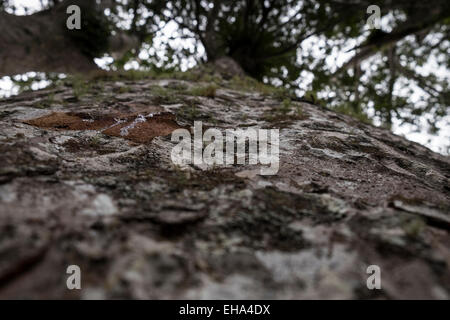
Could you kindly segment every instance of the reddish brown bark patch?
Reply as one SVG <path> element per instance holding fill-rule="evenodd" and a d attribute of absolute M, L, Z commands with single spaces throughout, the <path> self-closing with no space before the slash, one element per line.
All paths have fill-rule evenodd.
<path fill-rule="evenodd" d="M 94 119 L 84 118 L 79 115 L 71 113 L 54 112 L 48 115 L 34 119 L 24 121 L 24 123 L 38 127 L 42 128 L 66 130 L 99 130 L 115 123 L 114 117 L 106 117 L 103 119 Z"/>
<path fill-rule="evenodd" d="M 123 130 L 131 125 L 136 119 L 138 115 L 126 120 L 126 122 L 116 125 L 105 130 L 102 132 L 108 135 L 113 136 L 123 137 L 129 140 L 140 143 L 146 143 L 152 140 L 154 137 L 167 135 L 171 133 L 175 130 L 181 127 L 176 123 L 174 115 L 169 113 L 163 113 L 150 117 L 146 117 L 146 121 L 137 123 L 131 128 L 127 129 L 128 133 L 124 134 Z"/>
<path fill-rule="evenodd" d="M 151 141 L 154 137 L 167 135 L 176 129 L 181 128 L 176 122 L 174 114 L 166 113 L 161 113 L 153 115 L 144 115 L 135 113 L 131 114 L 119 114 L 107 116 L 97 116 L 93 118 L 83 114 L 55 112 L 48 115 L 23 122 L 27 124 L 42 128 L 58 130 L 98 130 L 105 134 L 112 136 L 122 137 L 129 140 L 140 143 L 146 143 Z M 139 118 L 143 120 L 139 122 L 135 120 Z"/>

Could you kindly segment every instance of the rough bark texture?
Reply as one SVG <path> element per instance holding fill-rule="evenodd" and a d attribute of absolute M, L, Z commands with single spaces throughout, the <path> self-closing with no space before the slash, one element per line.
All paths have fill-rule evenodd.
<path fill-rule="evenodd" d="M 79 86 L 64 86 L 23 94 L 0 102 L 0 298 L 275 298 L 448 298 L 450 293 L 450 244 L 449 159 L 385 130 L 361 123 L 351 118 L 311 104 L 296 102 L 282 106 L 282 100 L 269 93 L 238 86 L 224 79 L 216 92 L 192 89 L 209 83 L 170 79 L 115 80 L 95 81 L 80 94 Z M 194 120 L 201 120 L 205 126 L 223 128 L 280 128 L 280 172 L 274 176 L 260 176 L 255 165 L 207 168 L 189 166 L 178 168 L 171 163 L 170 154 L 173 146 L 164 121 L 176 127 L 191 126 Z M 127 122 L 139 115 L 162 112 L 167 118 L 156 118 L 152 124 L 161 126 L 160 134 L 148 143 L 133 142 L 131 137 L 101 133 L 113 115 Z M 74 263 L 82 269 L 82 290 L 68 290 L 66 268 Z M 381 266 L 382 290 L 368 290 L 366 268 L 370 265 Z M 154 127 L 139 127 L 144 137 Z M 92 123 L 82 128 L 80 123 Z"/>
<path fill-rule="evenodd" d="M 22 74 L 30 71 L 72 73 L 81 73 L 98 69 L 92 57 L 104 53 L 95 51 L 96 46 L 104 45 L 106 51 L 108 40 L 112 46 L 112 50 L 120 51 L 124 48 L 115 48 L 117 40 L 108 39 L 107 30 L 100 27 L 104 22 L 100 21 L 101 15 L 96 16 L 98 10 L 93 0 L 66 0 L 51 9 L 25 16 L 18 16 L 4 12 L 0 12 L 0 77 L 8 75 Z M 67 17 L 71 16 L 65 12 L 69 5 L 78 5 L 81 9 L 81 30 L 69 30 L 66 26 Z"/>
<path fill-rule="evenodd" d="M 2 44 L 0 47 L 0 76 L 20 74 L 31 71 L 54 72 L 68 73 L 66 72 L 83 72 L 95 69 L 95 63 L 89 58 L 80 52 L 78 48 L 64 35 L 63 22 L 59 17 L 56 21 L 46 14 L 38 14 L 30 16 L 16 16 L 5 13 L 0 13 L 0 41 Z M 60 22 L 59 26 L 56 22 Z"/>

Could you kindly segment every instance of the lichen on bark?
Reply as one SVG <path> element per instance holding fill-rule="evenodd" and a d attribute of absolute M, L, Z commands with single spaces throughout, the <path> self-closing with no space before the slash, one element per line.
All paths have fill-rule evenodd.
<path fill-rule="evenodd" d="M 104 77 L 95 79 L 81 94 L 76 94 L 73 86 L 63 85 L 0 101 L 0 256 L 0 297 L 43 298 L 241 298 L 246 299 L 281 298 L 448 298 L 450 293 L 449 159 L 387 131 L 308 103 L 286 100 L 279 93 L 249 81 L 239 80 L 249 86 L 236 86 L 237 78 L 219 79 L 213 75 L 206 78 L 196 74 L 190 77 L 148 78 Z M 274 176 L 258 176 L 258 165 L 216 166 L 210 169 L 193 166 L 176 167 L 171 161 L 170 152 L 174 144 L 165 130 L 150 140 L 134 141 L 118 135 L 107 135 L 88 125 L 120 113 L 121 117 L 169 113 L 178 126 L 189 128 L 195 120 L 202 120 L 205 127 L 228 128 L 280 128 L 280 171 Z M 36 120 L 54 113 L 74 115 L 87 121 L 85 127 L 38 126 Z M 65 287 L 66 267 L 73 264 L 80 265 L 83 277 L 82 291 L 70 291 Z M 366 268 L 374 264 L 382 268 L 382 290 L 368 290 Z M 210 85 L 215 82 L 214 94 L 192 94 Z M 55 98 L 42 109 L 42 102 L 50 93 Z"/>

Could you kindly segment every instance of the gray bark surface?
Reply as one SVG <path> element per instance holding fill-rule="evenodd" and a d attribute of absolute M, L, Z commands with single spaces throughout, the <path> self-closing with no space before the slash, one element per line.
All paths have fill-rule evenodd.
<path fill-rule="evenodd" d="M 450 292 L 450 242 L 449 159 L 387 131 L 308 103 L 294 102 L 286 109 L 275 95 L 243 86 L 239 89 L 224 79 L 216 92 L 208 97 L 192 94 L 193 88 L 204 87 L 207 83 L 176 79 L 104 80 L 96 79 L 80 94 L 80 87 L 65 85 L 21 95 L 0 101 L 0 298 L 129 298 L 248 299 L 415 298 L 448 299 Z M 259 165 L 218 166 L 211 168 L 191 166 L 175 167 L 169 157 L 174 144 L 166 132 L 144 144 L 93 130 L 69 130 L 63 125 L 46 128 L 24 123 L 54 113 L 70 113 L 87 121 L 101 121 L 115 114 L 130 115 L 164 112 L 173 115 L 178 126 L 192 126 L 193 120 L 202 120 L 205 127 L 226 128 L 280 128 L 280 171 L 274 176 L 258 176 Z M 66 267 L 79 264 L 82 272 L 82 290 L 67 290 Z M 382 290 L 368 290 L 366 267 L 377 264 L 381 268 Z"/>
<path fill-rule="evenodd" d="M 68 5 L 49 10 L 40 12 L 27 16 L 17 16 L 0 11 L 0 77 L 9 75 L 22 74 L 30 71 L 41 72 L 57 72 L 64 73 L 73 72 L 80 73 L 96 69 L 97 67 L 91 58 L 87 57 L 77 45 L 67 36 L 68 32 L 66 28 L 66 20 L 69 16 L 65 11 Z"/>

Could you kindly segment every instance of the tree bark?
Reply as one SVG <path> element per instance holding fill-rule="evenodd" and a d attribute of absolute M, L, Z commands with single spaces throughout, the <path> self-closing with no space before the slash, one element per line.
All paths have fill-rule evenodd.
<path fill-rule="evenodd" d="M 432 152 L 426 148 L 389 132 L 311 104 L 294 102 L 289 105 L 262 85 L 251 87 L 252 81 L 225 80 L 216 90 L 207 89 L 208 83 L 169 79 L 119 80 L 107 77 L 84 84 L 84 92 L 75 84 L 23 94 L 0 102 L 0 257 L 0 298 L 64 298 L 289 299 L 360 299 L 375 298 L 398 299 L 449 299 L 450 290 L 450 215 L 449 158 Z M 273 176 L 259 176 L 261 165 L 174 165 L 170 155 L 175 145 L 168 134 L 176 128 L 189 128 L 201 119 L 204 128 L 233 129 L 261 128 L 280 129 L 280 170 Z M 82 290 L 67 290 L 65 283 L 67 265 L 79 265 L 82 271 Z M 381 267 L 381 290 L 369 290 L 366 284 L 370 264 Z M 185 79 L 202 78 L 198 75 L 186 74 Z"/>
<path fill-rule="evenodd" d="M 17 16 L 0 11 L 0 44 L 0 76 L 19 74 L 31 71 L 69 73 L 84 72 L 97 68 L 91 57 L 86 56 L 82 51 L 67 35 L 66 24 L 66 20 L 68 16 L 65 11 L 65 7 L 62 5 L 57 8 L 37 13 L 27 16 Z"/>

